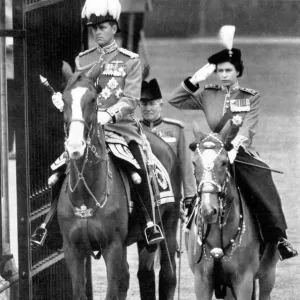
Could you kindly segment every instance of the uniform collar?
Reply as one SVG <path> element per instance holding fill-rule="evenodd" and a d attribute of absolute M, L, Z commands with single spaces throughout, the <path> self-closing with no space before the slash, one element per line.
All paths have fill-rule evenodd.
<path fill-rule="evenodd" d="M 142 119 L 142 123 L 148 127 L 152 128 L 156 126 L 157 126 L 162 123 L 162 119 L 160 116 L 159 118 L 152 122 L 148 121 L 144 119 L 143 121 Z"/>
<path fill-rule="evenodd" d="M 115 40 L 110 44 L 106 46 L 102 47 L 101 48 L 98 44 L 97 48 L 98 52 L 100 52 L 102 54 L 108 54 L 114 51 L 118 48 L 118 46 Z"/>
<path fill-rule="evenodd" d="M 240 88 L 239 84 L 237 81 L 236 83 L 229 87 L 229 88 L 223 85 L 221 87 L 223 91 L 230 94 L 235 92 L 239 90 Z"/>

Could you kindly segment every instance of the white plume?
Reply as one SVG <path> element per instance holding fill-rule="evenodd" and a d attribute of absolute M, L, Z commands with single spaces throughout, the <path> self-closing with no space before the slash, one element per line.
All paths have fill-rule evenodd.
<path fill-rule="evenodd" d="M 107 14 L 108 13 L 114 17 L 114 19 L 118 20 L 121 12 L 121 6 L 119 0 L 86 0 L 85 4 L 82 10 L 82 15 L 81 13 L 82 18 L 90 18 L 91 15 L 94 14 L 97 16 L 106 16 Z"/>
<path fill-rule="evenodd" d="M 121 10 L 121 5 L 119 1 L 120 0 L 107 0 L 108 2 L 108 10 L 109 14 L 113 16 L 115 20 L 116 19 L 118 21 L 120 16 Z"/>
<path fill-rule="evenodd" d="M 224 45 L 225 48 L 229 50 L 231 50 L 233 46 L 233 40 L 235 32 L 235 26 L 231 25 L 224 25 L 226 26 L 222 26 L 220 30 L 218 35 L 220 39 L 221 44 Z"/>

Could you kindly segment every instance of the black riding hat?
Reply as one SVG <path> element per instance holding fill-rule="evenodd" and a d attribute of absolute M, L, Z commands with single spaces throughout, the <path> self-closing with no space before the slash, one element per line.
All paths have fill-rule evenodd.
<path fill-rule="evenodd" d="M 229 62 L 233 64 L 235 66 L 239 73 L 237 77 L 241 77 L 244 69 L 243 62 L 241 59 L 241 50 L 236 48 L 232 48 L 231 50 L 225 49 L 213 55 L 208 58 L 208 62 L 211 64 L 213 64 L 217 65 L 224 62 Z"/>
<path fill-rule="evenodd" d="M 211 64 L 216 64 L 214 65 L 228 61 L 235 63 L 240 63 L 241 61 L 241 50 L 236 48 L 232 48 L 231 50 L 225 49 L 213 55 L 208 58 L 208 62 Z"/>
<path fill-rule="evenodd" d="M 141 93 L 141 101 L 146 101 L 146 102 L 155 100 L 162 99 L 162 95 L 157 81 L 155 78 L 149 81 L 150 82 L 144 81 L 142 82 Z"/>

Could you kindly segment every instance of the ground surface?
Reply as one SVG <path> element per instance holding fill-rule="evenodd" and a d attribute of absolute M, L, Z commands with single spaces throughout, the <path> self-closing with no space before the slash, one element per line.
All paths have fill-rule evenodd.
<path fill-rule="evenodd" d="M 261 112 L 258 132 L 254 140 L 254 144 L 261 155 L 271 167 L 283 171 L 284 175 L 274 173 L 273 178 L 282 197 L 283 205 L 289 227 L 288 232 L 289 238 L 296 248 L 300 251 L 300 206 L 299 201 L 300 157 L 299 153 L 300 149 L 300 113 L 299 108 L 300 88 L 299 81 L 300 75 L 299 40 L 281 42 L 277 40 L 271 42 L 257 41 L 253 39 L 245 43 L 240 42 L 234 46 L 241 48 L 245 65 L 245 73 L 240 82 L 241 86 L 259 90 L 261 97 Z M 149 79 L 156 77 L 160 84 L 164 98 L 163 116 L 185 121 L 188 141 L 193 141 L 192 126 L 193 119 L 202 125 L 203 131 L 208 131 L 202 113 L 198 111 L 180 111 L 170 106 L 167 102 L 168 95 L 181 81 L 206 63 L 206 58 L 213 53 L 222 49 L 216 43 L 199 40 L 160 40 L 152 39 L 147 41 L 149 54 L 152 70 Z M 272 300 L 295 300 L 300 299 L 299 287 L 300 283 L 299 269 L 300 265 L 300 255 L 298 257 L 287 261 L 278 263 L 276 285 L 272 295 Z M 195 299 L 193 287 L 193 276 L 188 266 L 186 252 L 182 257 L 180 300 Z M 104 299 L 106 283 L 104 261 L 96 261 L 93 265 L 94 299 Z M 134 300 L 140 299 L 136 276 L 137 270 L 136 247 L 132 246 L 129 250 L 129 260 L 131 276 L 128 298 Z M 16 249 L 15 234 L 16 230 L 14 218 L 15 207 L 12 207 L 12 223 L 11 227 L 12 237 L 12 249 Z M 13 161 L 10 165 L 10 173 L 13 177 Z M 217 82 L 213 75 L 208 82 Z M 14 203 L 13 198 L 10 203 Z"/>

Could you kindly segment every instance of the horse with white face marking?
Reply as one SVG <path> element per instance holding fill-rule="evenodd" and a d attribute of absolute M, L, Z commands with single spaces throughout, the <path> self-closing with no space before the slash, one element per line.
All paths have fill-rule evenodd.
<path fill-rule="evenodd" d="M 186 236 L 186 244 L 188 255 L 189 265 L 194 274 L 195 293 L 198 300 L 211 300 L 214 291 L 217 299 L 227 299 L 250 300 L 255 299 L 254 281 L 259 279 L 259 300 L 269 300 L 275 281 L 275 274 L 276 264 L 279 258 L 275 244 L 266 244 L 261 256 L 260 251 L 262 243 L 256 224 L 242 195 L 235 183 L 233 169 L 229 162 L 227 152 L 230 142 L 235 136 L 231 132 L 226 136 L 214 133 L 204 134 L 200 132 L 195 132 L 196 142 L 190 146 L 194 153 L 193 164 L 194 162 L 198 198 L 190 224 L 190 229 Z"/>
<path fill-rule="evenodd" d="M 137 224 L 129 233 L 129 204 L 130 192 L 125 187 L 126 182 L 114 158 L 107 151 L 104 130 L 97 122 L 97 106 L 96 99 L 99 92 L 93 84 L 98 73 L 95 67 L 89 76 L 78 73 L 73 73 L 68 65 L 64 64 L 63 71 L 67 84 L 63 92 L 64 106 L 64 116 L 66 136 L 65 146 L 70 158 L 69 171 L 60 193 L 58 205 L 58 219 L 63 237 L 65 258 L 72 278 L 73 294 L 73 300 L 85 300 L 85 260 L 88 255 L 98 258 L 102 255 L 106 263 L 107 283 L 106 299 L 126 299 L 129 282 L 129 276 L 126 246 L 138 241 L 140 254 L 144 252 L 141 247 L 145 242 Z M 176 286 L 175 258 L 176 248 L 176 236 L 179 212 L 180 197 L 173 203 L 167 203 L 160 207 L 160 215 L 163 223 L 166 243 L 161 244 L 161 265 L 159 291 L 160 299 L 173 299 Z M 181 178 L 177 159 L 169 145 L 153 133 L 147 133 L 153 152 L 162 163 L 170 176 L 174 194 L 179 195 Z M 155 294 L 154 255 L 141 255 L 138 275 L 143 299 L 148 296 L 150 292 Z M 99 251 L 97 256 L 93 251 Z"/>

